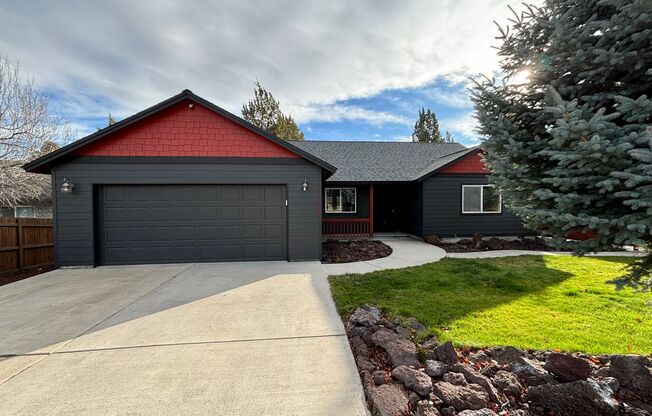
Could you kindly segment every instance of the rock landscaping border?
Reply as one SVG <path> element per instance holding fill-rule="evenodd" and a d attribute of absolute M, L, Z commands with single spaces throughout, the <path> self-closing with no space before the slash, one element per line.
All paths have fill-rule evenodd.
<path fill-rule="evenodd" d="M 484 238 L 479 234 L 474 234 L 472 238 L 464 238 L 454 242 L 448 242 L 444 241 L 435 235 L 430 235 L 423 238 L 425 242 L 439 247 L 443 249 L 448 253 L 466 253 L 487 251 L 500 250 L 515 250 L 540 251 L 561 251 L 552 247 L 548 245 L 546 239 L 539 237 L 524 237 L 517 239 L 505 239 L 496 237 Z M 566 249 L 562 251 L 570 251 Z"/>
<path fill-rule="evenodd" d="M 510 347 L 498 347 L 486 349 L 456 349 L 450 342 L 440 343 L 433 337 L 417 344 L 413 337 L 426 327 L 412 319 L 405 322 L 389 319 L 378 308 L 366 305 L 352 312 L 346 323 L 346 329 L 371 412 L 379 416 L 490 416 L 497 415 L 526 416 L 530 415 L 561 416 L 599 415 L 614 416 L 652 416 L 652 362 L 649 357 L 633 355 L 594 356 L 546 351 L 525 351 Z"/>

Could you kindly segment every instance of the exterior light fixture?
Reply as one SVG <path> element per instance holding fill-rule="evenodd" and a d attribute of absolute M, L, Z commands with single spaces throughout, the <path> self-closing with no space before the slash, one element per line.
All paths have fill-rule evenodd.
<path fill-rule="evenodd" d="M 304 181 L 302 185 L 302 190 L 303 192 L 307 192 L 308 188 L 308 186 L 307 179 L 304 179 Z"/>
<path fill-rule="evenodd" d="M 63 183 L 60 189 L 61 192 L 65 194 L 71 194 L 74 190 L 74 184 L 69 183 L 67 178 L 63 178 Z"/>
<path fill-rule="evenodd" d="M 194 104 L 193 103 L 189 103 L 188 106 L 189 109 L 193 109 L 194 108 Z"/>

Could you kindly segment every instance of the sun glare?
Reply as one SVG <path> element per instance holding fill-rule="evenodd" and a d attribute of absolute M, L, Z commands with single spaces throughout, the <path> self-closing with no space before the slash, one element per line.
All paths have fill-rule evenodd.
<path fill-rule="evenodd" d="M 528 68 L 524 68 L 510 77 L 509 77 L 507 81 L 509 85 L 522 85 L 528 83 L 530 80 L 531 72 Z"/>

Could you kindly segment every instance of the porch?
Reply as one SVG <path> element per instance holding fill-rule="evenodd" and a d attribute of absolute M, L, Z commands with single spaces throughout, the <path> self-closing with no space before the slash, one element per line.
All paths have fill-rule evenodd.
<path fill-rule="evenodd" d="M 326 238 L 373 238 L 376 233 L 404 233 L 416 235 L 420 235 L 422 226 L 422 201 L 421 184 L 412 182 L 404 183 L 324 183 L 324 205 L 322 209 L 322 236 Z"/>

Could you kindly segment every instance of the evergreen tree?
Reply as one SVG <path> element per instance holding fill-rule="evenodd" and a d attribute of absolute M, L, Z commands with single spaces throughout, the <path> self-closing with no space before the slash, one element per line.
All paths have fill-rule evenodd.
<path fill-rule="evenodd" d="M 111 126 L 117 122 L 112 116 L 111 113 L 108 113 L 108 122 L 107 126 Z"/>
<path fill-rule="evenodd" d="M 429 109 L 425 110 L 423 107 L 419 112 L 419 117 L 414 127 L 414 130 L 411 137 L 413 142 L 446 142 L 447 139 L 453 139 L 449 136 L 443 137 L 439 129 L 439 124 L 435 113 Z"/>
<path fill-rule="evenodd" d="M 279 101 L 274 98 L 273 95 L 262 87 L 259 81 L 256 81 L 254 91 L 254 98 L 245 103 L 242 108 L 242 115 L 245 120 L 278 137 L 285 140 L 304 140 L 304 136 L 291 116 L 284 115 L 281 110 Z"/>
<path fill-rule="evenodd" d="M 503 194 L 505 203 L 532 228 L 555 236 L 564 236 L 573 230 L 582 232 L 591 237 L 577 244 L 577 253 L 607 249 L 613 245 L 636 244 L 652 248 L 652 131 L 652 101 L 648 96 L 652 91 L 652 32 L 650 25 L 652 2 L 636 0 L 546 0 L 542 7 L 526 6 L 521 13 L 515 13 L 510 26 L 500 30 L 502 43 L 499 49 L 504 80 L 485 79 L 477 82 L 472 94 L 488 164 L 494 173 L 492 177 Z M 651 254 L 631 267 L 627 282 L 650 288 Z"/>

